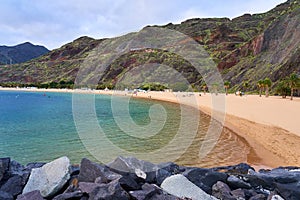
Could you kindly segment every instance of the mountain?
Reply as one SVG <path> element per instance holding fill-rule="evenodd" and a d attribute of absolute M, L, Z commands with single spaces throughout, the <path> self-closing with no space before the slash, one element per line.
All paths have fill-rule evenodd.
<path fill-rule="evenodd" d="M 169 24 L 162 26 L 153 26 L 179 31 L 191 37 L 205 49 L 216 64 L 224 80 L 230 80 L 232 90 L 241 89 L 243 81 L 247 81 L 251 84 L 249 90 L 256 90 L 256 84 L 258 80 L 268 77 L 273 81 L 274 88 L 280 80 L 294 72 L 300 74 L 300 0 L 290 0 L 265 13 L 257 14 L 247 14 L 233 19 L 223 18 L 190 19 L 178 24 Z M 12 86 L 22 84 L 31 84 L 43 87 L 58 87 L 71 86 L 74 82 L 80 67 L 89 54 L 99 45 L 113 44 L 137 33 L 131 33 L 121 37 L 97 40 L 86 36 L 77 39 L 36 59 L 23 63 L 10 66 L 0 67 L 0 85 Z M 204 82 L 202 76 L 190 63 L 179 56 L 164 50 L 143 48 L 131 49 L 129 53 L 121 56 L 109 65 L 99 81 L 100 88 L 108 86 L 112 87 L 122 80 L 123 86 L 134 83 L 145 84 L 152 83 L 149 74 L 154 74 L 162 80 L 169 77 L 170 69 L 152 66 L 151 71 L 136 70 L 143 64 L 152 64 L 159 63 L 174 69 L 186 79 L 194 88 L 199 89 Z M 91 80 L 93 76 L 91 72 L 86 78 Z M 171 87 L 175 82 L 169 85 L 161 83 L 167 87 Z M 94 66 L 94 70 L 100 66 Z M 180 42 L 184 44 L 185 40 Z"/>
<path fill-rule="evenodd" d="M 42 46 L 34 45 L 28 42 L 13 46 L 0 46 L 0 65 L 11 64 L 13 64 L 25 62 L 38 57 L 45 54 L 49 52 L 50 51 L 46 48 Z"/>

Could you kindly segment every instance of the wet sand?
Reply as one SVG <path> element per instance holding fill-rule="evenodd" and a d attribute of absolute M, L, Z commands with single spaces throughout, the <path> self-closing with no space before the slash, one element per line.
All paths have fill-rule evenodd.
<path fill-rule="evenodd" d="M 214 95 L 201 93 L 201 97 L 197 92 L 192 97 L 188 97 L 188 93 L 178 93 L 176 94 L 164 92 L 150 92 L 148 93 L 138 93 L 138 97 L 153 99 L 174 102 L 178 102 L 178 96 L 181 95 L 188 99 L 195 98 L 198 104 L 198 108 L 202 111 L 210 115 L 216 110 L 215 117 L 222 121 L 224 112 L 225 114 L 224 126 L 234 132 L 251 147 L 250 151 L 246 159 L 247 163 L 254 165 L 258 168 L 263 167 L 294 166 L 300 166 L 300 153 L 299 149 L 300 141 L 300 98 L 296 98 L 292 101 L 288 99 L 283 99 L 279 96 L 261 97 L 257 95 L 247 95 L 242 97 L 231 94 L 227 96 L 219 93 L 218 98 Z M 226 100 L 224 109 L 217 105 L 213 106 L 212 99 L 217 98 L 216 103 L 222 99 Z M 190 102 L 187 100 L 184 102 Z"/>

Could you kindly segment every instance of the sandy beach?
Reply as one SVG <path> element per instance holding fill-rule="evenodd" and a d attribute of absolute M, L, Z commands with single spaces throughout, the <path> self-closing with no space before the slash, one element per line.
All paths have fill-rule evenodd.
<path fill-rule="evenodd" d="M 199 109 L 204 112 L 211 115 L 212 111 L 215 110 L 218 112 L 225 112 L 225 119 L 224 126 L 235 132 L 239 136 L 245 139 L 249 144 L 252 150 L 248 156 L 247 162 L 257 166 L 267 167 L 290 166 L 300 166 L 300 152 L 298 151 L 300 143 L 300 127 L 298 124 L 300 117 L 300 99 L 295 97 L 293 101 L 287 99 L 283 99 L 279 96 L 261 97 L 257 95 L 247 95 L 242 97 L 231 94 L 227 96 L 221 93 L 218 98 L 225 98 L 225 109 L 221 110 L 216 106 L 212 106 L 212 99 L 216 95 L 206 94 L 200 94 L 196 93 L 194 97 L 197 101 Z M 154 99 L 175 102 L 177 102 L 176 97 L 171 93 L 150 92 L 146 94 L 137 94 L 145 98 L 150 97 Z"/>
<path fill-rule="evenodd" d="M 195 100 L 198 103 L 191 105 L 210 115 L 214 112 L 217 113 L 216 118 L 221 121 L 225 115 L 224 126 L 234 132 L 248 143 L 251 148 L 251 150 L 245 162 L 254 165 L 258 168 L 263 167 L 294 166 L 300 166 L 300 153 L 299 149 L 300 141 L 300 127 L 298 124 L 300 117 L 300 98 L 296 98 L 292 101 L 288 99 L 283 99 L 279 96 L 261 97 L 257 95 L 246 95 L 241 97 L 230 94 L 227 96 L 221 93 L 217 97 L 213 94 L 209 94 L 189 93 L 156 92 L 152 91 L 147 93 L 139 92 L 136 95 L 128 94 L 118 91 L 78 90 L 56 89 L 35 89 L 5 88 L 0 88 L 0 90 L 19 90 L 30 91 L 53 92 L 77 92 L 116 95 L 131 95 L 136 98 L 144 98 L 185 104 L 190 105 L 191 99 Z M 224 100 L 224 107 L 212 104 L 212 98 Z"/>

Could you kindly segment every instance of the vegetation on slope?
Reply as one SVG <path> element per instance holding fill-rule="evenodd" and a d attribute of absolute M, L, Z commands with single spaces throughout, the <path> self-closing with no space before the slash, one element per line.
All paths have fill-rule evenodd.
<path fill-rule="evenodd" d="M 249 85 L 248 91 L 255 91 L 259 90 L 257 82 L 269 77 L 272 83 L 271 89 L 277 87 L 281 80 L 293 73 L 300 74 L 300 5 L 299 0 L 290 0 L 265 13 L 251 15 L 247 14 L 231 20 L 227 18 L 190 19 L 179 24 L 168 24 L 162 27 L 182 32 L 191 37 L 205 49 L 213 59 L 225 80 L 230 80 L 230 91 L 243 89 L 243 82 L 247 81 Z M 167 51 L 156 49 L 138 49 L 121 56 L 108 67 L 99 81 L 98 88 L 113 87 L 123 88 L 132 85 L 136 87 L 151 84 L 172 88 L 178 82 L 176 78 L 168 83 L 164 82 L 173 69 L 183 76 L 194 89 L 201 90 L 204 84 L 203 78 L 191 64 L 179 56 Z M 114 42 L 114 38 L 98 40 L 87 37 L 83 37 L 50 52 L 45 55 L 31 61 L 11 66 L 7 65 L 0 68 L 0 85 L 36 85 L 40 87 L 72 87 L 80 66 L 91 51 L 104 41 Z M 151 80 L 149 74 L 155 74 L 159 82 Z M 141 65 L 152 67 L 142 68 Z"/>

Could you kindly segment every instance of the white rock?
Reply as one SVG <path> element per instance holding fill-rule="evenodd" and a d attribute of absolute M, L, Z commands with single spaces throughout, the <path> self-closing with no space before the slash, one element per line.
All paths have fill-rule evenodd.
<path fill-rule="evenodd" d="M 272 196 L 271 200 L 284 200 L 281 196 L 277 195 L 273 195 L 275 196 Z"/>
<path fill-rule="evenodd" d="M 300 169 L 292 169 L 294 170 L 289 170 L 289 172 L 300 172 Z"/>
<path fill-rule="evenodd" d="M 161 188 L 168 193 L 178 197 L 181 198 L 190 198 L 194 200 L 217 200 L 216 198 L 207 194 L 201 189 L 197 186 L 188 180 L 185 176 L 178 174 L 179 175 L 174 175 L 169 177 L 165 179 L 161 185 Z"/>
<path fill-rule="evenodd" d="M 70 160 L 66 157 L 62 157 L 55 160 L 44 165 L 43 167 L 39 168 L 32 169 L 29 179 L 26 185 L 23 190 L 23 194 L 36 190 L 40 190 L 41 195 L 44 197 L 48 197 L 54 194 L 60 190 L 69 179 L 70 177 Z"/>
<path fill-rule="evenodd" d="M 140 169 L 135 169 L 135 174 L 138 175 L 136 176 L 145 180 L 147 178 L 147 174 L 143 171 Z"/>

